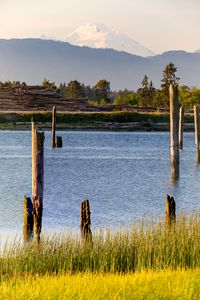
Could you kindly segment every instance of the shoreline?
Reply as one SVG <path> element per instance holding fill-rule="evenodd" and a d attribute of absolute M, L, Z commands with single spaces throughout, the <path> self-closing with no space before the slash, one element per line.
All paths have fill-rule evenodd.
<path fill-rule="evenodd" d="M 56 118 L 56 130 L 92 131 L 148 131 L 146 132 L 155 131 L 170 131 L 170 119 L 168 113 L 162 113 L 158 112 L 150 113 L 124 111 L 106 112 L 83 112 L 77 111 L 73 112 L 69 111 L 62 112 L 58 110 Z M 0 130 L 31 130 L 31 122 L 32 118 L 39 128 L 47 130 L 51 130 L 52 112 L 48 111 L 0 111 Z M 193 115 L 189 114 L 186 114 L 184 120 L 184 131 L 194 131 L 194 124 Z"/>
<path fill-rule="evenodd" d="M 96 124 L 88 124 L 84 125 L 70 124 L 61 123 L 56 125 L 56 130 L 59 131 L 117 131 L 121 132 L 142 131 L 148 132 L 165 131 L 169 132 L 170 128 L 169 123 L 160 123 L 138 122 L 126 123 L 110 122 L 96 122 Z M 14 123 L 0 123 L 0 130 L 27 131 L 31 130 L 31 122 L 18 122 Z M 35 122 L 39 128 L 51 131 L 51 123 L 47 122 Z M 184 126 L 184 132 L 194 132 L 194 123 L 185 123 Z"/>

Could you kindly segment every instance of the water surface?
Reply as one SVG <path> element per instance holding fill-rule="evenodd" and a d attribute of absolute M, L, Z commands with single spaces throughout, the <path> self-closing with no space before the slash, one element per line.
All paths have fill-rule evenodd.
<path fill-rule="evenodd" d="M 171 184 L 170 177 L 169 142 L 169 133 L 159 132 L 152 133 L 140 132 L 121 133 L 117 132 L 67 132 L 63 131 L 59 133 L 63 139 L 63 149 L 51 149 L 51 133 L 47 131 L 45 135 L 45 182 L 43 228 L 47 230 L 62 230 L 69 227 L 75 229 L 79 229 L 80 201 L 86 199 L 90 199 L 92 225 L 93 229 L 97 227 L 109 227 L 116 228 L 128 225 L 142 217 L 156 217 L 164 215 L 166 194 L 174 195 L 177 205 L 177 210 L 192 211 L 200 208 L 200 169 L 195 160 L 194 133 L 184 133 L 184 149 L 181 153 L 180 160 L 180 179 L 175 186 Z M 0 131 L 0 236 L 14 232 L 22 232 L 23 220 L 23 194 L 31 195 L 31 131 Z"/>

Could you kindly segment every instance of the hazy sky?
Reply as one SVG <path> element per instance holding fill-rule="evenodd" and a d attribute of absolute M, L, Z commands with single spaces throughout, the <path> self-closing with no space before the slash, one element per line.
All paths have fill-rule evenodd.
<path fill-rule="evenodd" d="M 143 45 L 157 53 L 175 49 L 181 49 L 189 51 L 200 49 L 200 0 L 56 0 L 0 0 L 0 38 L 4 38 L 41 37 L 42 35 L 53 38 L 64 38 L 72 31 L 84 23 L 92 22 L 101 23 L 112 29 L 117 30 L 128 35 Z"/>

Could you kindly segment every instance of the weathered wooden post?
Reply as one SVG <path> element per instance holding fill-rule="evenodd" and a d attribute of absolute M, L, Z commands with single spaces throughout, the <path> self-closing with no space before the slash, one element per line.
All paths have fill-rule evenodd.
<path fill-rule="evenodd" d="M 200 149 L 199 148 L 199 108 L 196 106 L 194 106 L 194 118 L 195 134 L 195 142 L 196 148 Z"/>
<path fill-rule="evenodd" d="M 40 240 L 40 235 L 42 226 L 42 222 L 43 200 L 44 178 L 44 132 L 42 131 L 38 131 L 38 130 L 35 126 L 34 122 L 32 122 L 32 198 L 33 208 L 34 228 L 34 232 L 36 240 L 38 243 Z"/>
<path fill-rule="evenodd" d="M 179 177 L 179 129 L 178 131 L 179 125 L 179 114 L 178 93 L 178 88 L 172 84 L 171 84 L 169 88 L 170 108 L 170 146 L 171 166 L 171 174 L 172 180 L 177 180 Z"/>
<path fill-rule="evenodd" d="M 179 112 L 179 149 L 182 149 L 183 147 L 183 134 L 184 118 L 184 109 L 181 105 Z"/>
<path fill-rule="evenodd" d="M 28 197 L 24 196 L 24 225 L 23 230 L 24 242 L 26 242 L 30 240 L 33 236 L 33 207 L 32 202 L 30 197 Z"/>
<path fill-rule="evenodd" d="M 90 216 L 91 212 L 90 211 L 89 200 L 84 200 L 81 204 L 80 218 L 81 236 L 83 243 L 92 242 L 92 234 L 90 226 L 91 224 Z"/>
<path fill-rule="evenodd" d="M 170 195 L 167 195 L 166 202 L 165 220 L 166 225 L 170 225 L 174 223 L 175 223 L 176 219 L 176 204 L 174 198 L 169 196 Z"/>
<path fill-rule="evenodd" d="M 56 108 L 54 105 L 52 112 L 52 146 L 53 148 L 56 147 L 55 138 L 56 122 Z"/>
<path fill-rule="evenodd" d="M 196 106 L 194 106 L 194 120 L 195 134 L 195 138 L 196 154 L 196 161 L 198 165 L 200 161 L 199 152 L 199 108 Z"/>

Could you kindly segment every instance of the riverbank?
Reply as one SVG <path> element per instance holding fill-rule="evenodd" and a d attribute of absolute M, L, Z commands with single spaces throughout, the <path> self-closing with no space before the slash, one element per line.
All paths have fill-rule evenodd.
<path fill-rule="evenodd" d="M 126 111 L 114 112 L 102 112 L 98 113 L 90 112 L 57 112 L 57 130 L 80 130 L 123 131 L 169 131 L 169 114 L 165 113 L 141 113 Z M 51 112 L 0 112 L 0 130 L 30 130 L 31 126 L 32 117 L 39 127 L 51 130 L 51 119 L 52 117 Z M 185 122 L 184 131 L 193 131 L 194 126 L 193 123 L 193 116 L 188 113 L 185 117 Z"/>

